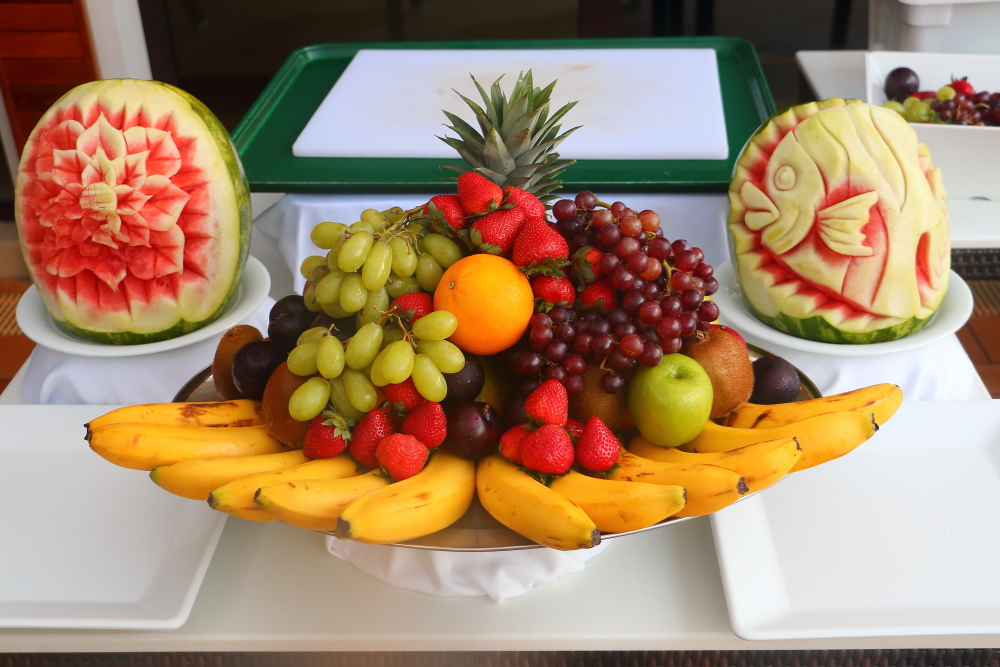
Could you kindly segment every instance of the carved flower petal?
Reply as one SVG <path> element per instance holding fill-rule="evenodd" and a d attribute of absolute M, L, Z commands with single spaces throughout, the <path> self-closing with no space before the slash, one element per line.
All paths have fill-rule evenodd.
<path fill-rule="evenodd" d="M 51 171 L 53 182 L 63 187 L 71 183 L 83 183 L 81 175 L 84 170 L 91 167 L 92 160 L 90 156 L 80 150 L 58 150 L 53 152 L 53 166 Z"/>
<path fill-rule="evenodd" d="M 127 155 L 127 145 L 122 132 L 114 127 L 105 117 L 103 112 L 91 126 L 86 129 L 78 138 L 76 147 L 88 155 L 95 155 L 100 148 L 108 158 L 113 159 Z"/>
<path fill-rule="evenodd" d="M 169 178 L 175 175 L 181 167 L 182 162 L 180 152 L 177 147 L 172 136 L 167 132 L 153 128 L 135 126 L 125 131 L 124 136 L 130 154 L 142 152 L 148 152 L 146 169 L 148 174 L 158 174 Z"/>
<path fill-rule="evenodd" d="M 158 175 L 149 175 L 142 189 L 143 194 L 150 195 L 150 198 L 142 208 L 141 213 L 151 230 L 158 231 L 164 231 L 175 225 L 189 198 L 187 193 L 173 185 L 166 177 Z"/>
<path fill-rule="evenodd" d="M 138 153 L 127 155 L 124 160 L 124 165 L 118 175 L 118 184 L 125 185 L 133 189 L 139 189 L 143 184 L 147 176 L 146 165 L 146 161 L 149 154 L 147 150 Z"/>

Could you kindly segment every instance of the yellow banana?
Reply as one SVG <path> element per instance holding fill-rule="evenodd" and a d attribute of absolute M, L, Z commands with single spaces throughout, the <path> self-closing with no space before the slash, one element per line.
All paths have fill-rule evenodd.
<path fill-rule="evenodd" d="M 497 455 L 490 455 L 480 460 L 476 473 L 476 485 L 480 502 L 493 517 L 512 530 L 544 546 L 560 550 L 571 550 L 593 547 L 600 543 L 601 533 L 593 520 L 576 504 L 564 496 L 529 476 L 516 465 Z"/>
<path fill-rule="evenodd" d="M 89 422 L 86 426 L 89 430 L 116 423 L 139 423 L 181 426 L 241 427 L 263 424 L 260 402 L 248 399 L 231 400 L 233 401 L 147 404 L 128 406 L 114 410 Z"/>
<path fill-rule="evenodd" d="M 349 504 L 339 517 L 336 532 L 336 537 L 374 544 L 394 543 L 423 536 L 444 528 L 458 520 L 470 506 L 476 491 L 476 463 L 455 456 L 446 451 L 436 451 L 420 473 L 361 496 Z"/>
<path fill-rule="evenodd" d="M 282 522 L 308 530 L 331 532 L 336 530 L 338 519 L 343 511 L 354 499 L 388 485 L 388 480 L 380 470 L 374 470 L 368 473 L 347 478 L 315 480 L 311 479 L 295 481 L 263 487 L 257 491 L 254 499 L 256 504 Z"/>
<path fill-rule="evenodd" d="M 162 488 L 176 495 L 205 502 L 212 490 L 237 479 L 256 473 L 279 470 L 309 461 L 301 450 L 292 450 L 279 453 L 229 457 L 189 459 L 171 465 L 155 467 L 150 473 L 151 480 Z"/>
<path fill-rule="evenodd" d="M 616 467 L 612 469 L 609 479 L 665 485 L 677 485 L 686 489 L 686 506 L 673 516 L 680 517 L 700 516 L 714 512 L 733 503 L 749 490 L 744 479 L 737 473 L 717 465 L 690 463 L 666 463 L 638 457 L 627 450 L 622 450 Z"/>
<path fill-rule="evenodd" d="M 255 513 L 267 514 L 254 503 L 254 496 L 257 490 L 263 487 L 297 480 L 312 479 L 337 479 L 356 476 L 359 472 L 356 462 L 345 453 L 332 457 L 313 460 L 283 469 L 256 473 L 233 480 L 211 491 L 208 497 L 208 503 L 214 509 L 232 514 L 236 510 L 251 510 Z"/>
<path fill-rule="evenodd" d="M 871 386 L 835 395 L 808 400 L 776 405 L 760 405 L 747 403 L 730 414 L 725 422 L 727 426 L 738 428 L 773 428 L 800 421 L 815 415 L 836 411 L 860 411 L 873 413 L 877 424 L 881 425 L 893 415 L 901 404 L 903 397 L 900 387 L 886 383 Z"/>
<path fill-rule="evenodd" d="M 591 477 L 572 471 L 554 480 L 550 488 L 581 508 L 603 533 L 620 533 L 649 527 L 675 514 L 685 506 L 685 489 L 679 486 L 661 485 L 639 482 L 628 482 Z"/>
<path fill-rule="evenodd" d="M 87 438 L 92 449 L 107 460 L 123 467 L 149 471 L 158 466 L 169 465 L 188 459 L 275 453 L 288 451 L 281 443 L 267 434 L 263 425 L 223 428 L 200 426 L 180 426 L 140 423 L 119 423 L 105 425 L 88 431 Z"/>
<path fill-rule="evenodd" d="M 780 438 L 793 437 L 797 440 L 802 451 L 799 461 L 792 467 L 791 472 L 807 469 L 847 454 L 873 435 L 878 429 L 873 413 L 865 412 L 844 411 L 821 414 L 783 426 L 769 429 L 745 429 L 722 426 L 709 421 L 695 439 L 683 446 L 683 450 L 702 453 L 729 451 L 746 445 Z"/>
<path fill-rule="evenodd" d="M 766 488 L 786 475 L 801 458 L 801 449 L 794 438 L 777 439 L 744 446 L 730 451 L 711 453 L 697 453 L 681 451 L 676 448 L 657 446 L 641 436 L 637 436 L 628 444 L 628 450 L 635 455 L 652 460 L 670 463 L 700 463 L 714 465 L 731 470 L 742 476 L 751 492 Z"/>

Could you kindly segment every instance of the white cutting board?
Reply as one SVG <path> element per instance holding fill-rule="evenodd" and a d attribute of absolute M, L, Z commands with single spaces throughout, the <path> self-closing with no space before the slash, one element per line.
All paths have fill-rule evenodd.
<path fill-rule="evenodd" d="M 469 74 L 473 74 L 486 90 L 502 74 L 504 91 L 509 92 L 520 72 L 532 69 L 536 88 L 558 79 L 550 108 L 553 112 L 569 101 L 580 101 L 561 122 L 564 130 L 579 125 L 583 126 L 556 149 L 564 157 L 576 159 L 727 159 L 728 147 L 716 56 L 713 49 L 570 49 L 562 50 L 360 50 L 293 144 L 293 154 L 300 157 L 455 158 L 457 153 L 436 137 L 445 134 L 443 108 L 477 126 L 474 115 L 455 90 L 481 104 L 481 99 Z"/>

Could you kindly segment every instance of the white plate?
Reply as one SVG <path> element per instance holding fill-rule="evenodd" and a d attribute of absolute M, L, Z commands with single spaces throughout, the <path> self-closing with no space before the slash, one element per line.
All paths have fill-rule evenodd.
<path fill-rule="evenodd" d="M 896 415 L 856 451 L 840 459 L 792 475 L 774 487 L 712 515 L 712 523 L 733 632 L 744 639 L 774 639 L 1000 633 L 1000 584 L 996 557 L 1000 547 L 1000 401 L 904 402 Z"/>
<path fill-rule="evenodd" d="M 0 504 L 4 509 L 0 514 L 0 627 L 171 629 L 186 621 L 224 525 L 226 514 L 205 511 L 205 504 L 172 495 L 153 484 L 145 472 L 117 467 L 94 453 L 84 440 L 84 423 L 114 408 L 109 406 L 0 405 Z"/>
<path fill-rule="evenodd" d="M 26 336 L 38 344 L 51 349 L 73 355 L 100 357 L 122 357 L 149 354 L 183 347 L 222 333 L 251 315 L 267 297 L 270 289 L 270 277 L 264 265 L 251 255 L 247 260 L 237 295 L 227 311 L 216 321 L 191 333 L 168 340 L 151 343 L 131 345 L 108 345 L 85 340 L 59 327 L 48 312 L 35 286 L 31 286 L 19 300 L 16 313 L 18 325 Z"/>
<path fill-rule="evenodd" d="M 768 326 L 749 313 L 742 299 L 731 261 L 727 261 L 717 268 L 715 275 L 721 286 L 713 297 L 719 306 L 722 320 L 738 331 L 782 347 L 819 354 L 849 356 L 863 356 L 884 354 L 917 348 L 934 342 L 959 330 L 968 320 L 972 313 L 974 303 L 971 291 L 963 279 L 954 271 L 950 273 L 948 290 L 939 309 L 922 329 L 908 336 L 892 341 L 868 344 L 837 344 L 814 341 L 789 335 Z"/>

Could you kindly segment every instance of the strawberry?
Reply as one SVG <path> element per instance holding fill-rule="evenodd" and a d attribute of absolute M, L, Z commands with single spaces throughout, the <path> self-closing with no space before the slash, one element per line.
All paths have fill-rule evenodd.
<path fill-rule="evenodd" d="M 542 301 L 543 310 L 547 311 L 556 306 L 572 306 L 576 298 L 576 292 L 571 282 L 566 278 L 558 278 L 542 275 L 531 281 L 531 285 L 534 296 Z"/>
<path fill-rule="evenodd" d="M 420 395 L 415 386 L 411 377 L 401 383 L 385 385 L 382 389 L 389 401 L 396 410 L 407 414 L 413 411 L 417 407 L 427 402 L 427 399 Z"/>
<path fill-rule="evenodd" d="M 500 205 L 503 199 L 503 192 L 499 185 L 494 183 L 478 172 L 470 171 L 460 175 L 457 180 L 458 197 L 466 215 L 473 215 L 486 213 Z"/>
<path fill-rule="evenodd" d="M 565 387 L 557 380 L 546 380 L 525 399 L 525 410 L 531 420 L 537 424 L 548 424 L 562 426 L 566 423 L 568 412 L 568 396 Z"/>
<path fill-rule="evenodd" d="M 968 98 L 975 95 L 976 91 L 972 84 L 967 81 L 967 77 L 963 77 L 960 79 L 953 79 L 948 85 L 955 90 L 955 92 Z"/>
<path fill-rule="evenodd" d="M 581 467 L 598 472 L 610 470 L 617 462 L 621 452 L 621 444 L 612 432 L 599 417 L 591 417 L 584 427 L 582 433 L 576 443 L 576 461 Z"/>
<path fill-rule="evenodd" d="M 582 433 L 585 426 L 573 418 L 568 418 L 564 427 L 571 437 L 571 438 L 575 443 Z"/>
<path fill-rule="evenodd" d="M 505 432 L 500 438 L 499 443 L 500 454 L 519 466 L 523 464 L 520 451 L 521 442 L 531 433 L 526 424 L 524 424 L 514 427 Z"/>
<path fill-rule="evenodd" d="M 416 292 L 402 295 L 393 300 L 390 306 L 390 312 L 394 309 L 408 322 L 412 324 L 422 317 L 433 311 L 433 304 L 431 295 L 423 292 Z"/>
<path fill-rule="evenodd" d="M 347 420 L 338 413 L 328 410 L 314 418 L 309 425 L 303 441 L 303 454 L 310 459 L 326 458 L 335 456 L 343 452 L 352 436 Z"/>
<path fill-rule="evenodd" d="M 445 221 L 449 226 L 456 230 L 464 229 L 466 225 L 466 215 L 460 199 L 458 195 L 449 194 L 433 196 L 428 204 L 433 203 L 436 208 L 442 212 Z M 423 212 L 424 215 L 430 215 L 430 205 L 424 207 Z"/>
<path fill-rule="evenodd" d="M 574 253 L 571 262 L 575 275 L 581 278 L 584 283 L 589 284 L 599 279 L 604 275 L 600 268 L 599 262 L 603 253 L 598 248 L 590 246 L 583 246 Z"/>
<path fill-rule="evenodd" d="M 569 471 L 574 461 L 574 447 L 568 434 L 561 426 L 546 424 L 526 436 L 521 443 L 520 451 L 524 467 L 537 472 L 553 475 L 562 475 Z"/>
<path fill-rule="evenodd" d="M 378 444 L 375 454 L 379 465 L 386 474 L 395 481 L 400 481 L 413 476 L 423 470 L 430 452 L 426 445 L 414 436 L 403 434 L 392 434 L 382 439 Z"/>
<path fill-rule="evenodd" d="M 520 209 L 524 214 L 526 220 L 545 220 L 546 216 L 546 210 L 544 204 L 536 197 L 532 194 L 520 188 L 513 186 L 508 186 L 502 190 L 505 197 L 505 201 L 511 201 L 516 203 L 516 208 Z"/>
<path fill-rule="evenodd" d="M 512 260 L 518 267 L 525 268 L 548 266 L 558 268 L 565 264 L 569 254 L 569 249 L 566 240 L 558 233 L 552 230 L 544 220 L 533 219 L 526 221 L 513 244 Z"/>
<path fill-rule="evenodd" d="M 579 299 L 583 308 L 594 308 L 606 312 L 613 309 L 617 306 L 615 289 L 608 279 L 602 279 L 592 283 L 587 286 L 580 295 Z"/>
<path fill-rule="evenodd" d="M 485 252 L 502 255 L 509 252 L 524 223 L 524 213 L 518 209 L 499 210 L 486 214 L 479 218 L 471 225 L 470 238 L 475 245 Z"/>
<path fill-rule="evenodd" d="M 437 447 L 444 441 L 447 431 L 447 421 L 441 404 L 436 402 L 428 402 L 414 409 L 405 419 L 402 426 L 403 433 L 414 436 L 430 448 Z"/>
<path fill-rule="evenodd" d="M 384 438 L 394 433 L 394 429 L 386 416 L 381 410 L 376 409 L 368 412 L 354 428 L 353 436 L 348 445 L 348 450 L 353 459 L 366 468 L 373 468 L 378 466 L 375 453 L 379 442 Z"/>

